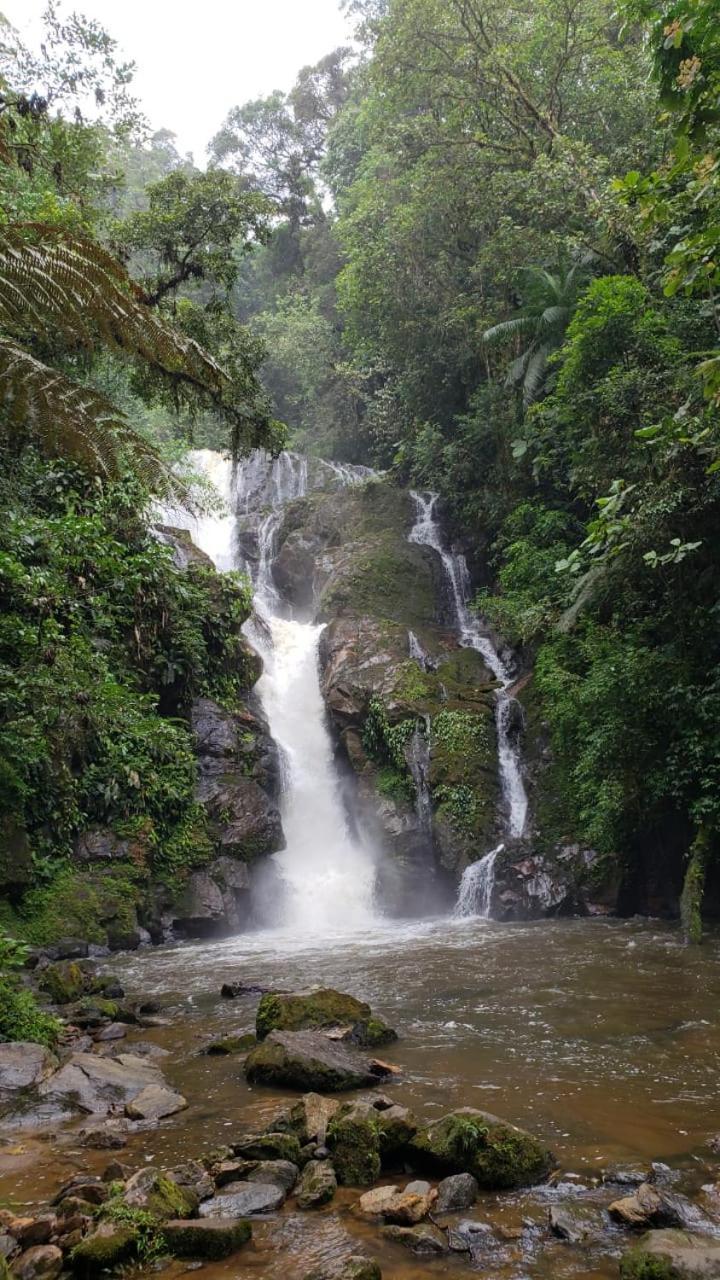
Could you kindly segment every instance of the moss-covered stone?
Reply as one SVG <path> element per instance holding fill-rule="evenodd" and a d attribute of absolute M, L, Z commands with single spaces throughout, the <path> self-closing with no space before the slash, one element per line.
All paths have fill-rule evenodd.
<path fill-rule="evenodd" d="M 411 1141 L 418 1131 L 419 1125 L 416 1116 L 406 1107 L 396 1105 L 377 1112 L 377 1119 L 381 1157 L 383 1164 L 392 1163 L 407 1156 Z"/>
<path fill-rule="evenodd" d="M 225 1056 L 237 1054 L 246 1054 L 257 1045 L 257 1037 L 252 1033 L 233 1035 L 219 1038 L 210 1042 L 202 1052 L 207 1055 L 214 1056 Z"/>
<path fill-rule="evenodd" d="M 191 1187 L 181 1186 L 169 1177 L 153 1168 L 146 1168 L 141 1170 L 129 1180 L 120 1196 L 120 1201 L 124 1206 L 145 1210 L 158 1221 L 193 1217 L 197 1214 L 199 1201 L 197 1194 Z M 116 1201 L 111 1199 L 101 1212 L 103 1216 L 112 1217 L 116 1207 Z"/>
<path fill-rule="evenodd" d="M 252 1230 L 250 1222 L 243 1220 L 205 1218 L 191 1221 L 170 1221 L 163 1224 L 163 1234 L 168 1251 L 176 1257 L 209 1260 L 219 1260 L 230 1256 L 251 1239 Z"/>
<path fill-rule="evenodd" d="M 340 1108 L 330 1121 L 327 1130 L 327 1144 L 333 1155 L 333 1163 L 338 1181 L 341 1185 L 355 1187 L 370 1186 L 380 1175 L 381 1169 L 380 1146 L 380 1134 L 377 1111 L 367 1103 L 349 1103 Z"/>
<path fill-rule="evenodd" d="M 421 1168 L 444 1174 L 467 1172 L 473 1175 L 482 1189 L 499 1190 L 531 1184 L 544 1178 L 553 1167 L 553 1157 L 534 1136 L 488 1113 L 470 1108 L 463 1108 L 446 1115 L 419 1131 L 410 1142 L 411 1156 Z"/>
<path fill-rule="evenodd" d="M 300 1031 L 296 1032 L 273 1032 L 247 1055 L 244 1066 L 246 1078 L 252 1083 L 288 1087 L 302 1091 L 312 1090 L 322 1093 L 344 1091 L 376 1084 L 378 1076 L 370 1061 L 355 1050 L 329 1039 L 321 1031 Z"/>
<path fill-rule="evenodd" d="M 374 1015 L 369 1005 L 347 994 L 331 989 L 322 989 L 315 991 L 292 993 L 267 993 L 261 998 L 256 1015 L 257 1038 L 262 1041 L 272 1030 L 287 1031 L 339 1027 L 351 1027 L 351 1038 L 355 1044 L 378 1045 L 389 1043 L 396 1039 L 396 1033 L 380 1018 Z"/>
<path fill-rule="evenodd" d="M 283 1132 L 272 1132 L 244 1138 L 233 1144 L 234 1153 L 246 1160 L 271 1161 L 285 1161 L 296 1165 L 300 1165 L 300 1142 L 294 1134 Z"/>
<path fill-rule="evenodd" d="M 86 976 L 80 966 L 74 961 L 63 961 L 50 965 L 41 973 L 38 985 L 41 990 L 48 995 L 53 1002 L 59 1005 L 67 1004 L 79 999 L 83 994 L 86 988 Z"/>
<path fill-rule="evenodd" d="M 677 1229 L 652 1230 L 642 1236 L 637 1245 L 623 1255 L 620 1264 L 620 1280 L 714 1280 L 720 1273 L 720 1242 L 717 1238 Z"/>
<path fill-rule="evenodd" d="M 83 1280 L 92 1280 L 102 1272 L 111 1270 L 134 1258 L 137 1252 L 138 1230 L 130 1226 L 111 1226 L 107 1224 L 93 1234 L 85 1238 L 76 1245 L 70 1257 L 72 1269 Z"/>

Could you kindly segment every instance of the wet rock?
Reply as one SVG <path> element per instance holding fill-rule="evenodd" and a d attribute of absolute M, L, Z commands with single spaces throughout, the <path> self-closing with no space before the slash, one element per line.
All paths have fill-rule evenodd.
<path fill-rule="evenodd" d="M 127 1133 L 105 1126 L 90 1128 L 81 1131 L 79 1140 L 82 1147 L 99 1150 L 113 1150 L 120 1149 L 126 1146 L 128 1141 Z"/>
<path fill-rule="evenodd" d="M 361 1053 L 343 1044 L 331 1042 L 322 1032 L 301 1031 L 297 1032 L 271 1032 L 264 1041 L 251 1051 L 245 1062 L 245 1075 L 250 1082 L 325 1092 L 335 1092 L 370 1086 L 390 1074 L 389 1070 Z"/>
<path fill-rule="evenodd" d="M 472 1220 L 464 1220 L 448 1228 L 448 1248 L 454 1252 L 469 1253 L 473 1262 L 487 1254 L 494 1244 L 494 1238 L 491 1225 Z"/>
<path fill-rule="evenodd" d="M 300 1172 L 298 1165 L 291 1161 L 279 1159 L 281 1160 L 259 1160 L 241 1176 L 241 1180 L 279 1186 L 287 1194 L 292 1190 L 298 1179 Z"/>
<path fill-rule="evenodd" d="M 97 1206 L 105 1203 L 108 1197 L 108 1190 L 105 1181 L 100 1177 L 93 1175 L 80 1174 L 73 1177 L 63 1185 L 52 1202 L 59 1205 L 69 1197 L 77 1198 L 89 1204 Z"/>
<path fill-rule="evenodd" d="M 10 1233 L 23 1249 L 46 1244 L 50 1242 L 57 1229 L 57 1217 L 53 1214 L 44 1214 L 36 1218 L 16 1218 L 9 1227 Z"/>
<path fill-rule="evenodd" d="M 252 1231 L 250 1222 L 225 1218 L 205 1218 L 191 1221 L 180 1220 L 163 1223 L 163 1236 L 169 1252 L 176 1257 L 210 1260 L 219 1260 L 230 1256 L 250 1240 Z"/>
<path fill-rule="evenodd" d="M 198 1197 L 195 1191 L 188 1186 L 181 1186 L 168 1175 L 152 1167 L 145 1167 L 128 1179 L 122 1194 L 122 1199 L 125 1204 L 133 1208 L 146 1210 L 160 1220 L 194 1217 L 198 1210 Z"/>
<path fill-rule="evenodd" d="M 268 1132 L 260 1135 L 250 1135 L 240 1139 L 233 1144 L 233 1152 L 245 1160 L 264 1161 L 280 1161 L 289 1162 L 294 1166 L 298 1166 L 300 1162 L 300 1145 L 298 1140 L 293 1134 Z"/>
<path fill-rule="evenodd" d="M 215 1185 L 213 1179 L 204 1167 L 198 1161 L 190 1160 L 169 1171 L 169 1176 L 178 1186 L 189 1188 L 197 1197 L 200 1202 L 213 1196 L 215 1190 Z"/>
<path fill-rule="evenodd" d="M 188 530 L 164 524 L 157 523 L 153 527 L 154 534 L 161 543 L 171 548 L 173 554 L 172 559 L 176 569 L 187 570 L 191 565 L 213 569 L 214 567 L 212 559 L 194 543 L 191 534 Z"/>
<path fill-rule="evenodd" d="M 91 1054 L 74 1054 L 63 1066 L 40 1085 L 39 1094 L 44 1097 L 65 1099 L 86 1112 L 102 1115 L 133 1100 L 149 1085 L 163 1084 L 162 1076 L 157 1067 L 144 1059 L 131 1054 L 119 1054 L 115 1059 Z"/>
<path fill-rule="evenodd" d="M 406 1155 L 412 1140 L 419 1128 L 419 1123 L 413 1112 L 407 1108 L 397 1104 L 380 1107 L 374 1106 L 377 1114 L 381 1155 L 383 1160 L 395 1160 Z"/>
<path fill-rule="evenodd" d="M 330 1121 L 327 1131 L 327 1139 L 338 1181 L 341 1185 L 359 1187 L 372 1185 L 380 1175 L 381 1167 L 378 1113 L 369 1103 L 348 1103 L 340 1107 Z"/>
<path fill-rule="evenodd" d="M 76 960 L 67 960 L 50 965 L 42 971 L 38 984 L 41 991 L 47 994 L 54 1003 L 60 1005 L 68 1004 L 80 998 L 85 992 L 87 988 L 87 977 Z"/>
<path fill-rule="evenodd" d="M 149 1084 L 126 1105 L 124 1110 L 129 1118 L 137 1120 L 157 1120 L 176 1113 L 186 1108 L 188 1104 L 185 1098 L 177 1092 L 159 1084 Z"/>
<path fill-rule="evenodd" d="M 311 1092 L 305 1095 L 291 1108 L 283 1114 L 279 1128 L 286 1128 L 295 1134 L 303 1145 L 314 1141 L 321 1144 L 325 1142 L 328 1123 L 341 1105 L 336 1099 L 324 1097 L 320 1094 Z"/>
<path fill-rule="evenodd" d="M 234 999 L 247 994 L 264 994 L 271 989 L 263 986 L 253 984 L 235 983 L 222 983 L 220 994 L 223 998 Z"/>
<path fill-rule="evenodd" d="M 213 1056 L 228 1056 L 236 1054 L 247 1054 L 257 1043 L 256 1036 L 252 1033 L 246 1033 L 227 1036 L 211 1041 L 201 1052 L 206 1055 Z"/>
<path fill-rule="evenodd" d="M 247 864 L 284 848 L 284 838 L 279 811 L 274 801 L 258 782 L 240 772 L 227 773 L 225 767 L 203 767 L 202 760 L 196 792 L 197 800 L 207 811 L 218 853 Z"/>
<path fill-rule="evenodd" d="M 221 1194 L 216 1196 L 200 1205 L 200 1216 L 214 1218 L 238 1218 L 259 1215 L 274 1211 L 282 1205 L 286 1197 L 284 1189 L 276 1184 L 268 1184 L 247 1182 L 230 1184 L 232 1191 L 226 1187 Z"/>
<path fill-rule="evenodd" d="M 92 828 L 83 833 L 76 841 L 73 851 L 73 860 L 78 863 L 107 862 L 132 859 L 141 843 L 130 838 L 122 838 L 108 828 Z"/>
<path fill-rule="evenodd" d="M 539 1181 L 548 1174 L 553 1164 L 553 1157 L 533 1135 L 491 1114 L 471 1108 L 461 1108 L 444 1116 L 418 1132 L 409 1144 L 413 1158 L 421 1168 L 448 1174 L 466 1172 L 474 1175 L 480 1188 L 490 1190 L 508 1189 Z"/>
<path fill-rule="evenodd" d="M 313 1160 L 306 1165 L 301 1176 L 297 1192 L 297 1202 L 299 1207 L 303 1209 L 310 1209 L 322 1206 L 332 1200 L 337 1189 L 337 1179 L 333 1166 L 327 1161 L 317 1161 Z"/>
<path fill-rule="evenodd" d="M 622 1198 L 609 1205 L 608 1212 L 615 1221 L 626 1227 L 637 1229 L 656 1227 L 685 1228 L 689 1230 L 702 1231 L 704 1227 L 711 1226 L 710 1221 L 696 1205 L 686 1198 L 663 1188 L 645 1182 L 630 1196 Z"/>
<path fill-rule="evenodd" d="M 71 1260 L 73 1271 L 83 1280 L 92 1280 L 103 1271 L 111 1270 L 136 1256 L 138 1234 L 135 1228 L 108 1223 L 102 1223 L 93 1234 L 85 1237 L 73 1249 Z"/>
<path fill-rule="evenodd" d="M 386 1240 L 402 1246 L 415 1254 L 422 1256 L 435 1256 L 444 1254 L 449 1251 L 448 1245 L 444 1236 L 437 1228 L 424 1224 L 411 1227 L 393 1225 L 384 1226 L 381 1230 L 381 1234 Z"/>
<path fill-rule="evenodd" d="M 623 1255 L 620 1265 L 621 1280 L 716 1280 L 720 1275 L 720 1239 L 681 1230 L 654 1230 L 644 1235 L 633 1249 Z"/>
<path fill-rule="evenodd" d="M 477 1200 L 479 1192 L 477 1180 L 470 1174 L 464 1173 L 449 1176 L 440 1182 L 437 1189 L 437 1200 L 435 1204 L 435 1210 L 438 1214 L 459 1212 L 471 1207 Z"/>
<path fill-rule="evenodd" d="M 400 1193 L 400 1188 L 396 1185 L 388 1185 L 374 1188 L 361 1196 L 355 1208 L 356 1212 L 361 1216 L 371 1220 L 379 1220 L 383 1219 L 386 1208 L 396 1200 Z"/>
<path fill-rule="evenodd" d="M 58 1060 L 46 1047 L 30 1042 L 15 1042 L 0 1045 L 0 1096 L 41 1084 L 57 1068 Z"/>
<path fill-rule="evenodd" d="M 20 1251 L 18 1243 L 14 1237 L 4 1232 L 0 1233 L 0 1259 L 7 1260 Z M 1 1269 L 0 1271 L 0 1280 L 3 1280 Z"/>
<path fill-rule="evenodd" d="M 352 996 L 332 989 L 320 989 L 311 991 L 291 993 L 273 992 L 264 995 L 259 1002 L 256 1018 L 257 1039 L 262 1040 L 272 1031 L 291 1031 L 325 1029 L 343 1029 L 343 1038 L 358 1045 L 377 1046 L 397 1040 L 397 1034 L 380 1018 L 373 1015 L 369 1005 L 356 999 Z"/>
<path fill-rule="evenodd" d="M 62 1270 L 63 1260 L 62 1252 L 57 1246 L 47 1244 L 32 1247 L 24 1251 L 12 1261 L 12 1273 L 19 1280 L 55 1280 Z"/>
<path fill-rule="evenodd" d="M 640 1166 L 622 1166 L 611 1166 L 602 1170 L 601 1177 L 604 1184 L 635 1188 L 654 1179 L 650 1169 Z"/>
<path fill-rule="evenodd" d="M 602 1237 L 604 1230 L 602 1211 L 595 1206 L 576 1202 L 571 1202 L 551 1206 L 548 1212 L 548 1219 L 551 1232 L 560 1239 L 576 1245 L 590 1243 Z"/>

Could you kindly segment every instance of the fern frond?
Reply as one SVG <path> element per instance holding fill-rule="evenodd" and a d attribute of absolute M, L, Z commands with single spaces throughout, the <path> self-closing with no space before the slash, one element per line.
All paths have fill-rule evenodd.
<path fill-rule="evenodd" d="M 153 493 L 173 493 L 181 501 L 185 496 L 185 487 L 168 469 L 149 443 L 132 428 L 127 420 L 101 393 L 73 381 L 63 373 L 40 362 L 14 341 L 0 337 L 0 428 L 4 427 L 15 442 L 32 439 L 48 453 L 73 459 L 86 469 L 112 479 L 118 479 L 127 463 Z"/>
<path fill-rule="evenodd" d="M 15 224 L 0 230 L 0 327 L 18 336 L 24 333 L 59 334 L 65 338 L 91 348 L 100 340 L 107 346 L 139 358 L 165 372 L 220 398 L 227 378 L 218 364 L 191 338 L 172 329 L 142 301 L 142 295 L 119 261 L 91 239 L 66 235 L 44 224 Z"/>

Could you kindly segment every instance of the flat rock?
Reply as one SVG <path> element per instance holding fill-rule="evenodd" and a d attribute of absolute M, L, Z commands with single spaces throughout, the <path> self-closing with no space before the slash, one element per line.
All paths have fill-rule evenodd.
<path fill-rule="evenodd" d="M 285 1160 L 259 1160 L 248 1170 L 243 1172 L 240 1183 L 249 1182 L 258 1182 L 279 1187 L 287 1194 L 292 1190 L 298 1180 L 299 1168 L 295 1163 Z"/>
<path fill-rule="evenodd" d="M 14 1042 L 0 1045 L 0 1094 L 37 1086 L 53 1074 L 58 1064 L 57 1058 L 46 1047 L 30 1042 Z"/>
<path fill-rule="evenodd" d="M 188 1107 L 187 1100 L 179 1093 L 161 1084 L 149 1084 L 125 1106 L 126 1115 L 131 1119 L 150 1120 L 157 1120 L 176 1113 Z"/>
<path fill-rule="evenodd" d="M 386 1208 L 400 1195 L 400 1188 L 396 1185 L 388 1185 L 374 1188 L 364 1193 L 355 1206 L 355 1211 L 362 1216 L 369 1219 L 382 1219 Z"/>
<path fill-rule="evenodd" d="M 342 1043 L 331 1041 L 319 1031 L 274 1031 L 246 1057 L 244 1068 L 247 1079 L 251 1082 L 324 1092 L 334 1092 L 371 1086 L 391 1074 L 390 1070 L 357 1050 Z"/>
<path fill-rule="evenodd" d="M 220 1218 L 237 1218 L 253 1216 L 271 1212 L 281 1207 L 285 1199 L 285 1191 L 278 1185 L 248 1182 L 231 1184 L 232 1192 L 224 1188 L 223 1193 L 201 1204 L 199 1211 L 201 1217 Z"/>
<path fill-rule="evenodd" d="M 551 1232 L 560 1239 L 576 1245 L 590 1243 L 601 1238 L 603 1234 L 603 1219 L 601 1211 L 597 1206 L 580 1202 L 569 1202 L 551 1206 L 548 1212 L 548 1219 Z"/>
<path fill-rule="evenodd" d="M 420 1256 L 436 1256 L 449 1252 L 448 1245 L 443 1234 L 433 1226 L 423 1225 L 408 1227 L 396 1225 L 389 1225 L 381 1228 L 381 1234 L 386 1240 L 399 1245 Z"/>
<path fill-rule="evenodd" d="M 112 1059 L 91 1054 L 73 1054 L 65 1064 L 39 1086 L 40 1096 L 66 1099 L 82 1110 L 94 1114 L 107 1114 L 135 1098 L 149 1085 L 161 1085 L 163 1081 L 159 1069 L 151 1063 L 135 1055 L 121 1053 Z"/>

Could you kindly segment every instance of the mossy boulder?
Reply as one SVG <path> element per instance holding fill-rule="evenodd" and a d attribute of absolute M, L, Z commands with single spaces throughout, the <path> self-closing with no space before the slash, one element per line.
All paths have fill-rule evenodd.
<path fill-rule="evenodd" d="M 163 1223 L 162 1233 L 168 1250 L 174 1257 L 208 1260 L 218 1260 L 228 1257 L 250 1240 L 252 1232 L 251 1224 L 247 1220 L 217 1219 L 205 1218 L 191 1221 L 184 1220 L 170 1221 Z"/>
<path fill-rule="evenodd" d="M 636 1247 L 625 1253 L 620 1262 L 621 1280 L 716 1280 L 720 1275 L 720 1239 L 677 1229 L 653 1230 L 642 1237 Z"/>
<path fill-rule="evenodd" d="M 553 1156 L 533 1135 L 491 1114 L 471 1108 L 462 1108 L 440 1118 L 418 1132 L 410 1142 L 411 1157 L 420 1168 L 442 1174 L 467 1172 L 473 1175 L 482 1189 L 491 1190 L 507 1189 L 535 1183 L 547 1176 L 554 1164 Z"/>
<path fill-rule="evenodd" d="M 408 1108 L 398 1105 L 393 1106 L 376 1111 L 379 1134 L 380 1150 L 383 1164 L 390 1163 L 406 1156 L 411 1142 L 419 1128 L 418 1120 Z"/>
<path fill-rule="evenodd" d="M 137 1253 L 138 1231 L 136 1227 L 104 1223 L 93 1234 L 86 1237 L 75 1246 L 70 1257 L 70 1261 L 73 1271 L 83 1280 L 92 1280 L 102 1272 L 111 1270 L 135 1258 Z"/>
<path fill-rule="evenodd" d="M 133 1208 L 145 1210 L 160 1221 L 181 1218 L 191 1218 L 197 1215 L 199 1201 L 196 1193 L 191 1187 L 181 1186 L 164 1173 L 152 1168 L 146 1168 L 141 1170 L 128 1180 L 121 1197 L 124 1204 Z"/>
<path fill-rule="evenodd" d="M 326 1160 L 311 1160 L 304 1168 L 297 1190 L 297 1201 L 299 1208 L 308 1209 L 320 1207 L 333 1199 L 337 1188 L 337 1178 L 332 1164 Z"/>
<path fill-rule="evenodd" d="M 271 1132 L 264 1134 L 242 1138 L 233 1144 L 233 1150 L 235 1154 L 245 1160 L 289 1162 L 297 1167 L 300 1163 L 300 1142 L 295 1135 L 283 1132 Z"/>
<path fill-rule="evenodd" d="M 325 1028 L 348 1027 L 350 1039 L 356 1044 L 379 1045 L 389 1043 L 397 1038 L 395 1033 L 381 1018 L 374 1016 L 369 1005 L 348 994 L 331 989 L 320 989 L 311 991 L 292 993 L 271 992 L 263 995 L 259 1003 L 256 1018 L 257 1039 L 262 1040 L 272 1031 L 293 1031 Z"/>
<path fill-rule="evenodd" d="M 238 1054 L 245 1054 L 251 1051 L 257 1043 L 257 1037 L 252 1033 L 248 1033 L 221 1037 L 212 1041 L 203 1049 L 202 1053 L 211 1056 L 226 1056 Z"/>
<path fill-rule="evenodd" d="M 64 1005 L 80 999 L 86 990 L 86 975 L 76 961 L 69 960 L 49 965 L 41 974 L 38 983 L 40 990 L 47 994 L 52 1002 L 59 1005 Z"/>
<path fill-rule="evenodd" d="M 338 1181 L 341 1185 L 355 1187 L 370 1186 L 380 1176 L 381 1168 L 380 1143 L 380 1131 L 377 1111 L 368 1103 L 351 1103 L 343 1105 L 329 1122 L 327 1132 L 327 1144 L 333 1156 L 333 1163 Z"/>
<path fill-rule="evenodd" d="M 246 1078 L 252 1083 L 287 1087 L 304 1091 L 337 1092 L 374 1085 L 388 1073 L 356 1049 L 329 1039 L 320 1031 L 277 1032 L 273 1031 L 247 1055 L 244 1066 Z"/>

